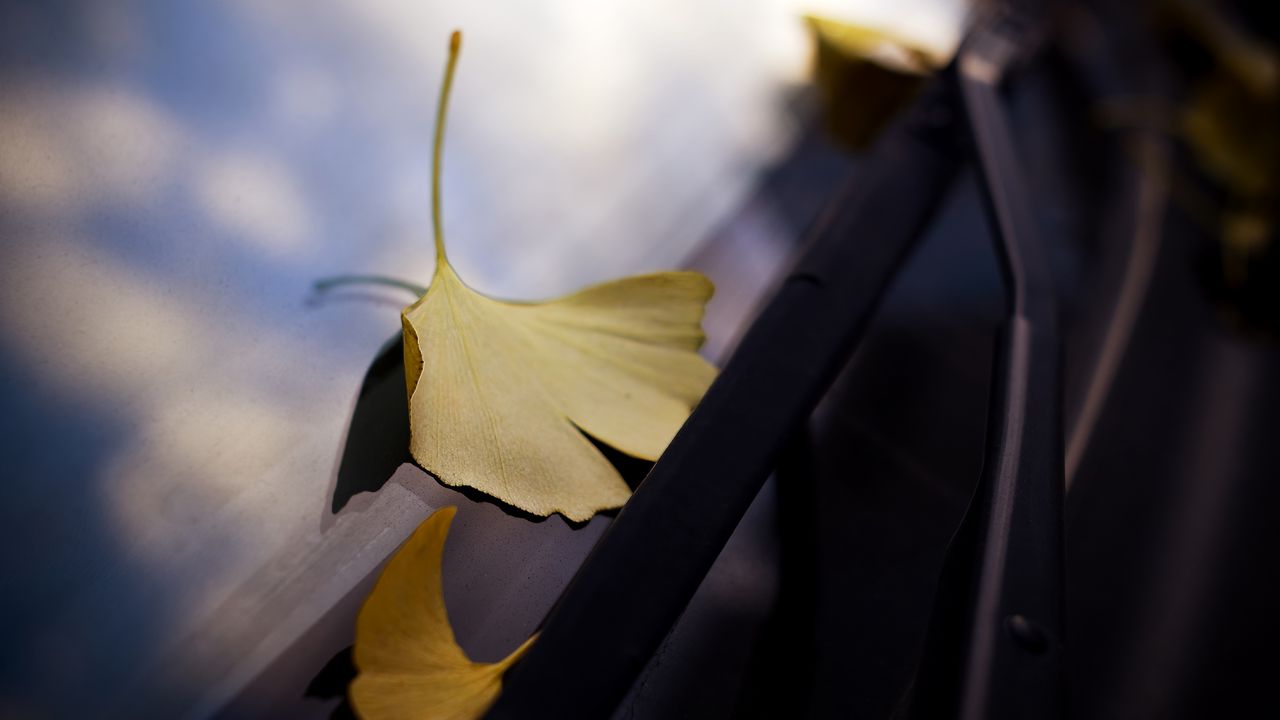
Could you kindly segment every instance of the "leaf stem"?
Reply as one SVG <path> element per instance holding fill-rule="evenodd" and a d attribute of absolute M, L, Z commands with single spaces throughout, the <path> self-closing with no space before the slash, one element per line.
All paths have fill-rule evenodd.
<path fill-rule="evenodd" d="M 433 152 L 432 181 L 432 210 L 437 267 L 447 264 L 443 238 L 441 202 L 442 146 L 449 98 L 461 45 L 461 33 L 455 29 L 450 38 L 448 58 L 438 102 Z"/>
<path fill-rule="evenodd" d="M 413 293 L 417 296 L 423 296 L 426 292 L 426 288 L 410 282 L 390 277 L 374 275 L 344 275 L 317 280 L 313 285 L 316 292 L 326 292 L 338 286 L 361 284 L 373 284 L 394 287 L 406 290 Z"/>

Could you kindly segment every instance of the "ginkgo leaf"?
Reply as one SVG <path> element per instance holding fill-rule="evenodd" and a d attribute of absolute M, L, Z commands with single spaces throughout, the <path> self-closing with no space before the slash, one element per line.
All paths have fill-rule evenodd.
<path fill-rule="evenodd" d="M 823 101 L 823 118 L 828 130 L 834 137 L 855 149 L 863 149 L 869 146 L 895 115 L 908 105 L 929 74 L 946 64 L 950 51 L 917 42 L 887 31 L 811 15 L 804 17 L 815 39 L 814 80 Z"/>
<path fill-rule="evenodd" d="M 389 561 L 357 617 L 354 659 L 358 674 L 348 690 L 356 714 L 369 720 L 422 719 L 469 719 L 481 716 L 500 692 L 502 673 L 528 649 L 533 637 L 497 664 L 472 662 L 456 641 L 447 617 L 442 588 L 442 559 L 444 543 L 457 508 L 445 506 L 428 517 Z"/>
<path fill-rule="evenodd" d="M 622 506 L 631 492 L 619 473 L 583 433 L 627 454 L 656 461 L 714 377 L 716 370 L 696 353 L 705 338 L 699 324 L 714 287 L 704 276 L 690 272 L 670 272 L 632 277 L 594 286 L 564 297 L 539 303 L 507 302 L 484 296 L 464 284 L 446 258 L 440 222 L 440 155 L 448 96 L 460 40 L 454 33 L 439 105 L 433 166 L 433 206 L 437 268 L 426 294 L 402 312 L 406 374 L 410 404 L 411 453 L 416 461 L 446 484 L 472 487 L 539 517 L 558 512 L 575 521 L 586 521 L 597 511 Z"/>
<path fill-rule="evenodd" d="M 913 40 L 889 31 L 869 26 L 850 23 L 814 15 L 806 15 L 805 19 L 818 41 L 828 45 L 847 58 L 873 62 L 884 67 L 907 74 L 926 75 L 945 65 L 949 59 L 949 54 L 946 50 Z"/>

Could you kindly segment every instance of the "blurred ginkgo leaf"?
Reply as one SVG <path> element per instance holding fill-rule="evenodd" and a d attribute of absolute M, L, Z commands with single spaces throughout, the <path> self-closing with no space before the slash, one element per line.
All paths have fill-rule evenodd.
<path fill-rule="evenodd" d="M 1209 201 L 1195 203 L 1201 217 L 1208 215 L 1202 208 L 1218 205 L 1216 227 L 1220 248 L 1218 274 L 1219 294 L 1232 320 L 1274 329 L 1280 326 L 1280 294 L 1276 280 L 1280 254 L 1276 241 L 1277 212 L 1280 189 L 1280 115 L 1280 50 L 1266 38 L 1255 34 L 1218 4 L 1188 0 L 1163 0 L 1160 17 L 1174 38 L 1193 41 L 1205 54 L 1193 68 L 1193 78 L 1177 127 L 1198 167 L 1217 190 Z"/>
<path fill-rule="evenodd" d="M 528 649 L 533 637 L 498 663 L 473 663 L 456 641 L 447 616 L 442 587 L 442 559 L 444 545 L 456 508 L 444 507 L 426 519 L 387 564 L 357 618 L 354 658 L 358 674 L 348 690 L 355 713 L 366 720 L 432 719 L 463 720 L 479 717 L 492 703 L 501 689 L 502 673 Z"/>
<path fill-rule="evenodd" d="M 893 117 L 910 102 L 928 76 L 948 61 L 950 52 L 937 48 L 931 48 L 883 30 L 816 16 L 806 16 L 805 20 L 813 35 L 815 43 L 814 79 L 823 100 L 825 121 L 830 132 L 838 139 L 856 149 L 867 147 Z"/>
<path fill-rule="evenodd" d="M 1196 159 L 1203 169 L 1233 195 L 1242 198 L 1255 198 L 1274 195 L 1280 182 L 1280 136 L 1275 131 L 1280 119 L 1280 56 L 1264 47 L 1249 56 L 1255 63 L 1246 66 L 1241 59 L 1231 64 L 1229 48 L 1217 50 L 1218 67 L 1195 84 L 1181 117 L 1182 131 Z M 1264 82 L 1261 78 L 1271 77 L 1271 82 Z"/>
<path fill-rule="evenodd" d="M 704 276 L 689 272 L 670 272 L 633 277 L 597 285 L 564 297 L 540 303 L 507 302 L 484 296 L 465 285 L 446 258 L 440 222 L 440 156 L 447 104 L 460 38 L 455 32 L 439 104 L 433 172 L 433 204 L 437 268 L 427 292 L 402 313 L 406 375 L 410 404 L 411 453 L 416 461 L 446 484 L 471 487 L 537 516 L 558 512 L 575 521 L 584 521 L 600 510 L 621 507 L 631 492 L 619 473 L 583 433 L 631 456 L 656 461 L 714 377 L 716 370 L 696 353 L 705 338 L 699 324 L 714 287 Z"/>

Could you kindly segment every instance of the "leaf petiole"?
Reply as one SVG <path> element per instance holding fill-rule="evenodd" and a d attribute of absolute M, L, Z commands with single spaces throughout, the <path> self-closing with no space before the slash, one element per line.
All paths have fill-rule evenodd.
<path fill-rule="evenodd" d="M 340 286 L 366 284 L 381 285 L 403 289 L 413 293 L 417 296 L 421 296 L 426 293 L 426 288 L 414 283 L 390 277 L 373 275 L 344 275 L 319 280 L 314 283 L 314 290 L 321 293 L 326 292 Z"/>
<path fill-rule="evenodd" d="M 461 45 L 461 33 L 455 29 L 450 38 L 448 58 L 438 102 L 433 150 L 432 181 L 432 210 L 435 248 L 438 268 L 447 263 L 443 238 L 441 202 L 442 148 L 449 98 Z"/>

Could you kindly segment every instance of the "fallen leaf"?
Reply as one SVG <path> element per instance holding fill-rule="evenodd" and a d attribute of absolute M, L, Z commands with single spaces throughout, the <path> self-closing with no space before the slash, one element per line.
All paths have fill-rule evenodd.
<path fill-rule="evenodd" d="M 369 720 L 424 719 L 469 719 L 479 717 L 492 703 L 500 691 L 502 675 L 527 649 L 535 638 L 531 638 L 498 663 L 473 663 L 456 641 L 447 616 L 442 589 L 442 558 L 444 545 L 456 508 L 444 507 L 427 518 L 387 564 L 357 618 L 354 660 L 359 673 L 350 686 L 349 695 L 356 714 Z"/>
<path fill-rule="evenodd" d="M 810 15 L 805 20 L 815 40 L 814 78 L 823 102 L 823 117 L 828 130 L 834 137 L 856 150 L 868 147 L 899 111 L 906 107 L 930 74 L 947 63 L 950 52 L 911 41 L 887 31 Z"/>
<path fill-rule="evenodd" d="M 895 33 L 865 25 L 850 23 L 814 15 L 807 15 L 804 19 L 818 41 L 827 45 L 847 59 L 870 62 L 901 73 L 921 76 L 928 75 L 945 65 L 949 61 L 951 52 L 946 49 L 930 46 Z"/>
<path fill-rule="evenodd" d="M 1233 195 L 1243 199 L 1270 198 L 1275 195 L 1280 181 L 1280 140 L 1272 130 L 1280 119 L 1280 91 L 1268 96 L 1256 96 L 1248 92 L 1244 84 L 1226 73 L 1218 72 L 1196 86 L 1191 94 L 1182 117 L 1184 134 L 1195 158 L 1203 169 Z"/>
<path fill-rule="evenodd" d="M 597 511 L 621 507 L 631 493 L 623 478 L 583 433 L 628 455 L 656 461 L 714 377 L 716 370 L 696 353 L 705 338 L 699 324 L 714 287 L 705 277 L 693 272 L 670 272 L 632 277 L 594 286 L 561 298 L 538 303 L 509 302 L 490 298 L 466 286 L 448 262 L 441 233 L 439 184 L 441 148 L 447 104 L 460 38 L 455 32 L 438 109 L 433 174 L 433 207 L 437 268 L 426 294 L 402 312 L 406 377 L 410 404 L 411 454 L 418 463 L 446 484 L 471 487 L 537 516 L 558 512 L 573 521 L 586 521 Z"/>

